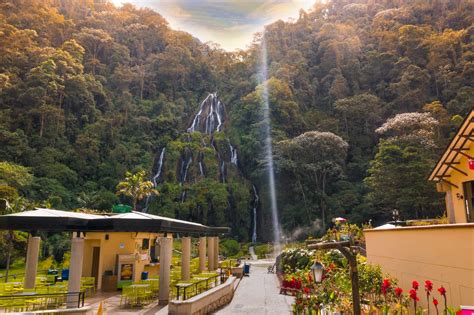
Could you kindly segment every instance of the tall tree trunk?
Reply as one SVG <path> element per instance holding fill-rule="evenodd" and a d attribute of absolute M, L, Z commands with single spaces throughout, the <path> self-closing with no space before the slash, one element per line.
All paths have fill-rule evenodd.
<path fill-rule="evenodd" d="M 133 211 L 137 211 L 137 208 L 138 198 L 134 197 L 133 198 Z"/>
<path fill-rule="evenodd" d="M 300 187 L 301 192 L 302 194 L 305 207 L 305 210 L 307 217 L 309 223 L 312 222 L 312 221 L 308 207 L 306 199 L 306 196 L 302 185 L 300 180 L 298 178 L 298 181 L 297 181 Z"/>

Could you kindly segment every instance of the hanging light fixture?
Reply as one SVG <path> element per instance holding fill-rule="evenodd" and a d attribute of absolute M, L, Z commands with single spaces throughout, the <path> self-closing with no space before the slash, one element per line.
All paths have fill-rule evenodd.
<path fill-rule="evenodd" d="M 324 269 L 324 267 L 320 262 L 316 262 L 310 267 L 313 277 L 315 283 L 321 283 Z"/>

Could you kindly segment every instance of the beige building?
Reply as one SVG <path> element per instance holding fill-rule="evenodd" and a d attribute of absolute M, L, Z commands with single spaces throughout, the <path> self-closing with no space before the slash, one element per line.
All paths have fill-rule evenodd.
<path fill-rule="evenodd" d="M 445 193 L 447 215 L 450 224 L 399 227 L 388 225 L 364 231 L 366 240 L 368 262 L 380 265 L 384 271 L 397 278 L 400 286 L 407 292 L 411 288 L 412 280 L 417 280 L 421 287 L 419 293 L 421 305 L 426 305 L 423 289 L 424 280 L 431 280 L 436 288 L 442 285 L 447 289 L 448 304 L 455 307 L 462 306 L 474 306 L 474 191 L 474 111 L 472 111 L 464 121 L 430 175 L 429 180 L 435 182 L 438 191 Z M 434 297 L 442 300 L 435 289 Z"/>
<path fill-rule="evenodd" d="M 474 211 L 473 207 L 474 195 L 474 109 L 466 118 L 430 175 L 429 180 L 435 182 L 438 191 L 445 193 L 447 215 L 450 223 L 459 223 L 474 222 Z"/>

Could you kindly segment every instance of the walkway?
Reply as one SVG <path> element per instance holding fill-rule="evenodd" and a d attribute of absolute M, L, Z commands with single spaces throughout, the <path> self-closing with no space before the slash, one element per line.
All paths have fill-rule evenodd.
<path fill-rule="evenodd" d="M 245 277 L 241 280 L 231 303 L 216 313 L 219 315 L 246 314 L 258 315 L 263 314 L 273 315 L 274 314 L 291 314 L 293 297 L 282 295 L 279 294 L 278 281 L 276 275 L 267 273 L 267 267 L 274 262 L 259 260 L 260 261 L 251 262 L 250 277 Z"/>

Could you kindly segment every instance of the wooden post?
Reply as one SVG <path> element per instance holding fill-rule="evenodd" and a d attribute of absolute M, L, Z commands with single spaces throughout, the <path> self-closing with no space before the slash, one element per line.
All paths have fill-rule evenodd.
<path fill-rule="evenodd" d="M 314 249 L 318 250 L 327 249 L 336 249 L 340 251 L 347 259 L 349 263 L 350 269 L 350 273 L 352 288 L 353 310 L 353 315 L 361 315 L 360 301 L 359 282 L 356 256 L 351 251 L 352 241 L 328 242 L 324 242 L 318 243 L 314 241 L 308 241 L 307 244 L 308 249 Z"/>

